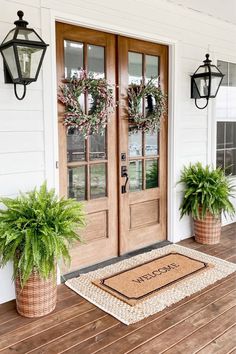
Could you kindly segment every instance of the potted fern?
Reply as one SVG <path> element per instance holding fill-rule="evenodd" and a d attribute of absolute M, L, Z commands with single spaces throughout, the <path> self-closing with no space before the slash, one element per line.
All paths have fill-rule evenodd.
<path fill-rule="evenodd" d="M 81 204 L 72 199 L 57 198 L 54 190 L 48 190 L 45 182 L 39 190 L 35 189 L 29 193 L 21 194 L 14 199 L 6 198 L 1 198 L 0 203 L 4 206 L 0 210 L 0 267 L 3 267 L 7 262 L 12 261 L 14 270 L 13 277 L 15 279 L 16 291 L 16 299 L 17 311 L 22 315 L 28 317 L 39 317 L 51 312 L 56 307 L 56 274 L 57 262 L 61 259 L 69 263 L 70 259 L 69 249 L 70 245 L 73 241 L 80 241 L 80 237 L 77 229 L 84 226 L 84 216 Z"/>
<path fill-rule="evenodd" d="M 204 167 L 200 162 L 183 168 L 179 183 L 183 183 L 185 187 L 183 200 L 180 208 L 181 214 L 181 218 L 185 215 L 192 215 L 194 222 L 194 230 L 195 240 L 200 243 L 207 244 L 215 244 L 220 242 L 221 228 L 221 214 L 234 216 L 235 209 L 229 198 L 233 197 L 232 193 L 234 189 L 231 178 L 226 176 L 223 170 L 219 168 L 214 169 L 209 166 Z"/>

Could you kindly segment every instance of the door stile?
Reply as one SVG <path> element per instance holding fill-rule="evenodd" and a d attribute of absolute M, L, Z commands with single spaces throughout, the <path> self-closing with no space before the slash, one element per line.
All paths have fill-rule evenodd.
<path fill-rule="evenodd" d="M 128 160 L 127 146 L 128 144 L 128 138 L 126 126 L 121 121 L 128 118 L 126 110 L 127 110 L 127 90 L 128 82 L 126 73 L 126 69 L 128 64 L 128 59 L 126 54 L 128 50 L 128 44 L 126 41 L 121 44 L 121 38 L 119 35 L 117 39 L 118 61 L 118 80 L 119 94 L 118 98 L 119 102 L 118 111 L 118 130 L 119 134 L 118 139 L 119 143 L 118 144 L 119 150 L 118 155 L 119 159 L 118 170 L 119 175 L 118 179 L 119 183 L 118 191 L 119 195 L 119 256 L 126 252 L 127 247 L 126 242 L 126 238 L 122 236 L 128 228 L 129 217 L 128 216 L 128 193 L 122 194 L 121 189 L 125 182 L 125 178 L 121 176 L 121 170 L 122 166 L 127 166 Z M 125 161 L 121 161 L 121 154 L 125 154 L 126 158 Z"/>

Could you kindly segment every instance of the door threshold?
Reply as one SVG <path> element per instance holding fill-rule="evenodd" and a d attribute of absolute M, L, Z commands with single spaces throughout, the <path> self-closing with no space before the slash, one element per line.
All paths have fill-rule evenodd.
<path fill-rule="evenodd" d="M 121 256 L 115 257 L 105 261 L 86 267 L 79 270 L 68 273 L 62 276 L 61 277 L 61 283 L 63 283 L 67 280 L 75 277 L 79 277 L 81 274 L 85 274 L 113 264 L 140 254 L 144 253 L 167 246 L 168 245 L 172 244 L 172 242 L 165 240 L 143 248 L 127 253 Z"/>

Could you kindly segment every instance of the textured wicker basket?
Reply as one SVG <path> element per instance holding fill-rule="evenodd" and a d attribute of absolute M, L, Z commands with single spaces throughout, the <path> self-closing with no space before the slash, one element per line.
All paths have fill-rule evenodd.
<path fill-rule="evenodd" d="M 25 317 L 40 317 L 45 315 L 53 311 L 56 305 L 57 292 L 56 277 L 52 277 L 48 279 L 43 279 L 39 276 L 37 272 L 33 272 L 23 288 L 21 288 L 19 278 L 16 278 L 15 284 L 16 288 L 16 304 L 17 310 L 19 314 Z"/>
<path fill-rule="evenodd" d="M 212 213 L 206 212 L 206 217 L 202 220 L 198 220 L 194 219 L 194 231 L 195 239 L 198 243 L 205 244 L 217 244 L 220 242 L 221 230 L 221 217 L 216 217 L 211 214 Z"/>

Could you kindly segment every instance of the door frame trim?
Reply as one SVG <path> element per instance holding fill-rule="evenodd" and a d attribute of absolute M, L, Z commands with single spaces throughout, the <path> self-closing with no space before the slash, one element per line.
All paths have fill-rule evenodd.
<path fill-rule="evenodd" d="M 176 131 L 175 118 L 178 110 L 176 85 L 177 81 L 177 54 L 179 45 L 178 41 L 173 39 L 154 34 L 143 32 L 122 27 L 112 26 L 99 20 L 93 21 L 86 19 L 81 16 L 73 15 L 45 8 L 41 8 L 42 30 L 42 36 L 51 44 L 44 61 L 43 76 L 43 105 L 44 127 L 44 135 L 45 149 L 44 153 L 45 169 L 45 179 L 47 179 L 49 187 L 54 187 L 59 193 L 59 171 L 56 167 L 56 163 L 59 159 L 58 146 L 57 106 L 56 63 L 56 44 L 55 23 L 58 21 L 111 33 L 156 43 L 168 45 L 169 49 L 168 66 L 169 66 L 168 93 L 168 159 L 167 166 L 168 170 L 167 189 L 167 240 L 175 243 L 180 240 L 180 235 L 175 233 L 178 215 L 176 212 L 177 204 L 177 197 L 176 178 L 175 174 L 176 170 L 176 162 L 174 158 L 174 151 L 176 151 Z M 50 77 L 51 85 L 47 85 Z"/>

